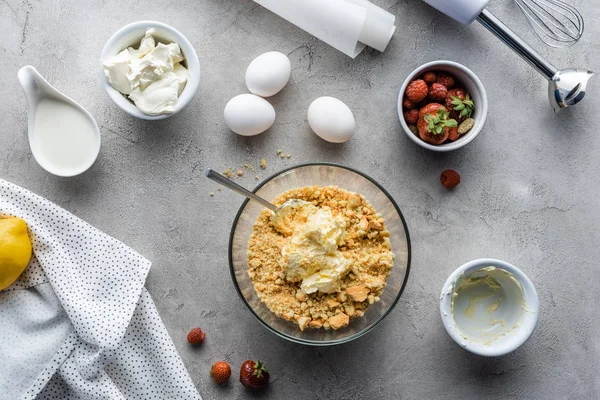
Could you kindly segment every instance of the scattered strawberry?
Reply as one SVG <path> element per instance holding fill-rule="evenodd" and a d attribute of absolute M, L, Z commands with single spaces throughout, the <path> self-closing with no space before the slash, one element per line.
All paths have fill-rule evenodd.
<path fill-rule="evenodd" d="M 250 388 L 256 389 L 261 388 L 267 385 L 270 377 L 269 373 L 263 364 L 259 361 L 256 362 L 251 360 L 246 360 L 242 365 L 240 371 L 240 381 L 245 387 Z"/>
<path fill-rule="evenodd" d="M 417 123 L 419 118 L 419 110 L 415 109 L 410 109 L 412 110 L 404 111 L 404 117 L 407 124 L 413 124 L 413 125 Z"/>
<path fill-rule="evenodd" d="M 448 89 L 452 89 L 455 84 L 455 80 L 453 77 L 446 73 L 441 72 L 437 74 L 436 79 L 436 83 L 442 84 L 444 86 Z"/>
<path fill-rule="evenodd" d="M 404 108 L 410 110 L 410 109 L 414 109 L 416 106 L 416 104 L 412 102 L 405 97 L 402 104 Z"/>
<path fill-rule="evenodd" d="M 428 93 L 428 89 L 427 85 L 425 81 L 421 79 L 417 79 L 409 83 L 406 89 L 405 94 L 406 98 L 412 102 L 417 103 L 425 99 Z"/>
<path fill-rule="evenodd" d="M 228 363 L 223 361 L 219 361 L 214 363 L 210 370 L 210 374 L 213 378 L 218 384 L 222 384 L 226 383 L 229 378 L 231 374 L 231 369 Z"/>
<path fill-rule="evenodd" d="M 431 103 L 421 109 L 419 119 L 417 125 L 420 138 L 428 143 L 435 144 L 440 144 L 447 140 L 449 135 L 449 130 L 446 128 L 452 128 L 457 126 L 457 122 L 453 119 L 449 119 L 449 114 L 446 110 L 445 107 L 437 103 Z"/>
<path fill-rule="evenodd" d="M 457 186 L 460 182 L 460 176 L 456 171 L 452 170 L 446 170 L 444 171 L 443 171 L 440 177 L 441 182 L 446 188 L 451 189 Z"/>
<path fill-rule="evenodd" d="M 443 103 L 445 101 L 448 94 L 448 89 L 444 86 L 438 83 L 433 83 L 430 87 L 428 95 L 429 95 L 429 99 L 436 102 L 441 102 Z"/>
<path fill-rule="evenodd" d="M 429 85 L 430 85 L 436 82 L 436 74 L 437 73 L 429 71 L 431 72 L 426 72 L 423 76 L 423 80 Z"/>
<path fill-rule="evenodd" d="M 187 339 L 190 344 L 197 345 L 203 342 L 205 338 L 205 334 L 200 328 L 196 327 L 191 329 L 187 336 Z"/>

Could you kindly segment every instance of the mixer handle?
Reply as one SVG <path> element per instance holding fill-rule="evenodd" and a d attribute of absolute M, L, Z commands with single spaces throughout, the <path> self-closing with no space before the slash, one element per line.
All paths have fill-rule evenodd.
<path fill-rule="evenodd" d="M 497 18 L 490 12 L 484 9 L 477 18 L 479 22 L 496 36 L 509 47 L 529 63 L 550 81 L 559 70 L 543 57 Z"/>

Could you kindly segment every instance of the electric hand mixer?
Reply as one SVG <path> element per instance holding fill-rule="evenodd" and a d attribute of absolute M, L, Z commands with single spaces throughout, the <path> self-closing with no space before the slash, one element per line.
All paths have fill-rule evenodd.
<path fill-rule="evenodd" d="M 555 112 L 572 105 L 576 104 L 584 98 L 588 80 L 596 74 L 591 71 L 583 69 L 570 68 L 559 70 L 512 31 L 490 12 L 484 8 L 490 0 L 423 0 L 427 3 L 450 17 L 463 24 L 470 24 L 476 19 L 509 47 L 529 63 L 549 81 L 548 90 L 549 100 Z"/>

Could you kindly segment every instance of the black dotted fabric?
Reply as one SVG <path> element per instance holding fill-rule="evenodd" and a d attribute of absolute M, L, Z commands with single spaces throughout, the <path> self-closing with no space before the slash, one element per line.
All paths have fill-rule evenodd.
<path fill-rule="evenodd" d="M 0 293 L 0 341 L 11 334 L 29 335 L 30 331 L 42 334 L 51 324 L 44 320 L 45 310 L 52 301 L 42 296 L 32 296 L 28 293 L 49 286 L 62 309 L 52 311 L 62 313 L 64 318 L 55 318 L 55 324 L 66 323 L 69 331 L 61 330 L 61 344 L 54 349 L 54 355 L 37 376 L 24 394 L 0 393 L 0 398 L 49 399 L 201 399 L 198 394 L 159 316 L 150 296 L 143 286 L 151 263 L 119 241 L 105 234 L 52 203 L 17 186 L 0 179 L 0 214 L 21 217 L 27 222 L 35 255 L 23 275 L 12 285 Z M 3 368 L 17 369 L 28 362 L 26 349 L 14 349 L 14 353 L 3 356 Z M 39 316 L 32 310 L 27 315 L 27 325 L 13 317 L 26 297 L 30 305 L 39 302 Z M 4 323 L 4 315 L 11 315 L 15 326 Z M 0 347 L 3 352 L 12 352 L 7 348 Z M 11 367 L 5 360 L 16 362 Z"/>

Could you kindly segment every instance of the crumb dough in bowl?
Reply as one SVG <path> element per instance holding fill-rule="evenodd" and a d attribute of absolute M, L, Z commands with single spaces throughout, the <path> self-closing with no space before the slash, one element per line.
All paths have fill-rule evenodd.
<path fill-rule="evenodd" d="M 278 236 L 268 220 L 268 213 L 259 205 L 245 200 L 234 221 L 230 239 L 229 254 L 231 272 L 234 284 L 243 301 L 264 326 L 281 337 L 299 343 L 313 345 L 332 345 L 346 342 L 361 336 L 375 327 L 395 306 L 405 286 L 410 266 L 410 241 L 405 221 L 396 203 L 382 187 L 369 177 L 353 169 L 333 164 L 320 163 L 301 165 L 284 170 L 262 182 L 254 191 L 268 200 L 282 202 L 289 196 L 309 200 L 311 187 L 331 187 L 328 191 L 329 196 L 351 196 L 356 193 L 363 197 L 365 209 L 380 215 L 370 219 L 372 236 L 359 244 L 340 247 L 344 254 L 339 253 L 339 259 L 351 259 L 354 266 L 363 246 L 370 246 L 376 250 L 369 251 L 384 262 L 380 268 L 369 270 L 376 282 L 380 282 L 382 277 L 387 276 L 382 290 L 371 288 L 367 298 L 362 299 L 364 293 L 354 293 L 361 302 L 353 303 L 358 307 L 355 313 L 352 303 L 342 296 L 336 297 L 341 285 L 343 293 L 349 294 L 354 289 L 358 292 L 361 280 L 372 278 L 367 274 L 352 274 L 353 270 L 340 281 L 326 282 L 319 291 L 308 295 L 313 308 L 333 304 L 336 308 L 330 310 L 329 316 L 346 318 L 339 326 L 334 326 L 337 318 L 332 318 L 330 325 L 324 312 L 321 319 L 313 311 L 311 319 L 297 318 L 302 313 L 298 308 L 284 316 L 284 307 L 278 307 L 278 298 L 265 296 L 271 289 L 261 291 L 254 286 L 261 283 L 256 275 L 264 274 L 265 268 L 254 269 L 258 261 L 253 253 L 248 253 L 249 247 L 261 252 L 262 247 L 273 253 L 273 260 L 263 256 L 261 262 L 271 263 L 269 272 L 274 278 L 261 281 L 267 285 L 281 285 L 285 296 L 282 300 L 301 305 L 307 301 L 302 290 L 297 292 L 300 303 L 296 302 L 293 296 L 300 287 L 301 279 L 296 279 L 298 287 L 292 287 L 294 279 L 280 271 L 277 277 L 276 264 L 282 260 L 280 252 L 289 233 Z M 360 227 L 347 225 L 350 245 Z M 331 211 L 339 218 L 342 210 L 334 201 Z M 378 233 L 389 239 L 388 247 L 376 238 Z M 305 275 L 301 285 L 309 292 L 308 280 Z M 352 316 L 348 323 L 344 310 L 349 307 Z M 266 244 L 273 242 L 272 246 L 256 246 L 262 242 Z M 351 218 L 345 218 L 348 225 L 353 223 Z M 388 258 L 392 258 L 393 266 L 389 267 Z M 259 230 L 253 235 L 255 224 Z M 322 289 L 332 294 L 321 293 Z M 318 293 L 320 302 L 315 298 Z M 323 209 L 329 209 L 328 203 Z"/>

